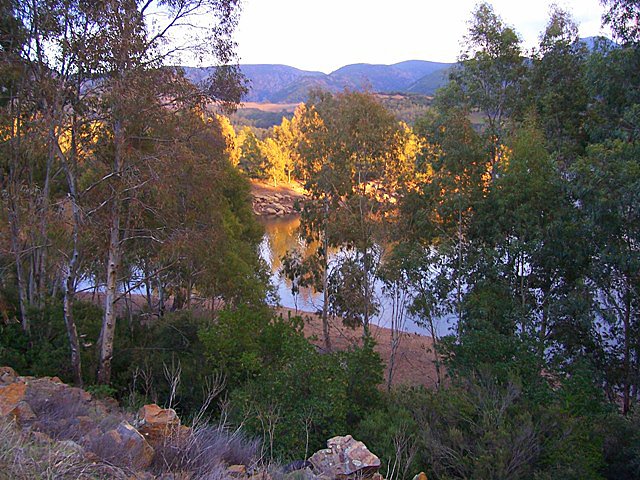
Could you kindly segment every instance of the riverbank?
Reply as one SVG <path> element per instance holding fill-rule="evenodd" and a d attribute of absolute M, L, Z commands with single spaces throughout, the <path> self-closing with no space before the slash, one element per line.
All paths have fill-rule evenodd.
<path fill-rule="evenodd" d="M 305 199 L 305 190 L 299 182 L 294 180 L 290 183 L 281 184 L 277 186 L 256 180 L 251 180 L 251 189 L 253 210 L 256 215 L 267 217 L 278 217 L 292 215 L 298 213 L 298 207 Z"/>
<path fill-rule="evenodd" d="M 400 340 L 396 356 L 392 385 L 424 386 L 428 388 L 434 388 L 437 383 L 437 377 L 433 345 L 433 338 L 416 333 L 400 332 L 399 336 Z M 344 326 L 339 319 L 331 319 L 330 324 L 330 336 L 333 350 L 346 350 L 352 346 L 361 345 L 362 339 L 362 328 L 351 329 Z M 376 342 L 375 350 L 380 354 L 385 366 L 384 381 L 382 385 L 386 385 L 390 365 L 392 333 L 391 329 L 372 324 L 370 328 L 372 336 Z M 313 313 L 298 311 L 299 315 L 305 320 L 304 335 L 320 348 L 323 348 L 322 322 L 320 316 Z M 295 309 L 281 307 L 276 310 L 285 315 L 296 315 Z"/>

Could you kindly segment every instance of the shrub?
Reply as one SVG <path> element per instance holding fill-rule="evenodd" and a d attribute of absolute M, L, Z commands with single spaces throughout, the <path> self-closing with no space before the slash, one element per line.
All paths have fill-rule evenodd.
<path fill-rule="evenodd" d="M 252 466 L 256 464 L 260 450 L 259 441 L 247 437 L 239 430 L 234 431 L 221 424 L 216 426 L 210 425 L 196 427 L 191 434 L 178 438 L 168 438 L 164 444 L 156 446 L 154 462 L 151 466 L 151 470 L 158 475 L 166 473 L 191 472 L 194 478 L 221 478 L 226 476 L 227 465 L 234 465 L 238 464 Z"/>
<path fill-rule="evenodd" d="M 71 382 L 73 378 L 70 365 L 70 353 L 67 334 L 64 322 L 61 302 L 56 300 L 40 310 L 31 310 L 30 315 L 32 324 L 30 337 L 26 336 L 17 323 L 6 324 L 0 323 L 0 365 L 10 365 L 23 375 L 44 376 L 57 376 L 66 382 Z M 82 346 L 81 354 L 85 381 L 91 381 L 96 364 L 95 344 L 91 342 L 99 336 L 102 312 L 99 307 L 87 302 L 76 302 L 73 308 L 75 321 Z"/>

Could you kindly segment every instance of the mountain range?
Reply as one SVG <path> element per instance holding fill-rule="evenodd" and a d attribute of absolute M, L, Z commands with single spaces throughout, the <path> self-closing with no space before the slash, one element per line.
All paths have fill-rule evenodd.
<path fill-rule="evenodd" d="M 260 64 L 250 64 L 240 65 L 241 70 L 249 82 L 249 92 L 243 100 L 249 102 L 292 103 L 305 101 L 310 90 L 319 89 L 337 92 L 346 88 L 354 90 L 368 90 L 379 93 L 409 93 L 425 95 L 433 95 L 437 89 L 447 83 L 449 69 L 455 64 L 417 60 L 411 60 L 389 65 L 380 65 L 360 63 L 344 66 L 329 74 L 315 71 L 307 71 L 284 65 Z M 208 77 L 213 67 L 196 68 L 192 67 L 184 67 L 187 78 L 197 83 Z"/>
<path fill-rule="evenodd" d="M 284 65 L 270 64 L 248 64 L 240 65 L 241 70 L 249 82 L 249 92 L 243 100 L 247 102 L 287 104 L 306 101 L 309 91 L 313 89 L 321 89 L 336 93 L 345 89 L 358 90 L 367 90 L 377 93 L 389 94 L 394 93 L 424 95 L 430 96 L 447 83 L 450 70 L 456 64 L 418 60 L 410 60 L 390 65 L 358 63 L 344 66 L 328 74 L 317 71 L 307 71 Z M 207 78 L 215 67 L 183 67 L 187 78 L 197 83 Z M 606 48 L 616 47 L 615 43 L 605 37 L 589 37 L 581 39 L 588 51 L 592 51 L 600 45 Z"/>

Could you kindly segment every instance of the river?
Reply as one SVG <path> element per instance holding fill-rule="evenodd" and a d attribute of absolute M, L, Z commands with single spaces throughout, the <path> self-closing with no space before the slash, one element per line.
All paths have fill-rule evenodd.
<path fill-rule="evenodd" d="M 280 274 L 282 264 L 281 259 L 289 249 L 300 248 L 304 252 L 306 248 L 305 242 L 299 238 L 298 229 L 300 222 L 299 217 L 294 216 L 286 217 L 260 217 L 260 222 L 264 226 L 265 232 L 260 248 L 261 255 L 271 269 L 271 281 L 277 289 L 281 306 L 296 309 L 305 312 L 318 312 L 322 307 L 322 294 L 314 292 L 307 288 L 302 288 L 296 299 L 291 292 L 291 282 Z M 392 307 L 390 299 L 383 294 L 381 286 L 378 282 L 375 286 L 375 293 L 380 303 L 380 313 L 372 320 L 375 324 L 389 328 L 391 325 Z M 403 323 L 401 330 L 423 334 L 428 334 L 428 330 L 416 324 L 411 318 L 407 317 Z M 436 329 L 439 336 L 447 334 L 454 324 L 451 318 L 443 318 L 438 321 Z M 337 250 L 330 253 L 331 258 L 336 258 Z"/>

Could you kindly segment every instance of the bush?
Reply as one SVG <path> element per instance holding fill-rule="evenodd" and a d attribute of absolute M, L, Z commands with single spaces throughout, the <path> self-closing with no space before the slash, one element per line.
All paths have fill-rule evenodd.
<path fill-rule="evenodd" d="M 170 313 L 147 324 L 142 324 L 135 318 L 130 327 L 123 322 L 119 322 L 112 365 L 112 387 L 117 391 L 117 396 L 132 409 L 136 409 L 146 403 L 171 404 L 179 413 L 182 418 L 187 418 L 199 410 L 208 394 L 206 388 L 214 369 L 207 360 L 198 332 L 211 322 L 188 311 Z"/>
<path fill-rule="evenodd" d="M 70 350 L 63 316 L 62 305 L 59 300 L 47 305 L 41 310 L 30 311 L 31 325 L 31 336 L 25 335 L 18 323 L 4 324 L 0 322 L 0 365 L 9 365 L 23 375 L 42 376 L 57 376 L 66 382 L 72 382 L 73 378 L 70 365 Z M 95 344 L 91 342 L 99 336 L 102 314 L 100 308 L 88 302 L 76 302 L 73 308 L 74 316 L 81 344 L 84 380 L 91 382 L 96 366 L 96 355 Z"/>
<path fill-rule="evenodd" d="M 269 456 L 288 460 L 304 458 L 311 452 L 323 447 L 328 437 L 347 434 L 378 401 L 379 395 L 376 387 L 382 381 L 382 363 L 371 344 L 345 352 L 322 354 L 303 336 L 301 319 L 297 317 L 276 317 L 270 310 L 259 311 L 241 308 L 222 312 L 217 324 L 201 332 L 200 337 L 204 343 L 207 356 L 215 368 L 219 368 L 228 375 L 232 420 L 244 424 L 249 431 L 263 437 L 263 444 Z"/>

